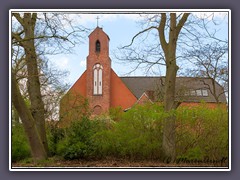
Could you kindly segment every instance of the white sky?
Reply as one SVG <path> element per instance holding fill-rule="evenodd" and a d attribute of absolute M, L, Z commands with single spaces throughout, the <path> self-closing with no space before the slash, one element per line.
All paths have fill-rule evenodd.
<path fill-rule="evenodd" d="M 112 61 L 112 67 L 115 72 L 120 76 L 122 76 L 130 71 L 131 67 L 125 64 L 119 64 L 114 58 L 113 53 L 119 46 L 128 44 L 131 42 L 131 38 L 138 32 L 139 32 L 139 28 L 136 22 L 139 18 L 138 14 L 81 14 L 81 18 L 74 18 L 75 22 L 80 24 L 88 28 L 93 29 L 96 27 L 97 23 L 96 17 L 99 16 L 99 26 L 103 28 L 104 32 L 110 37 L 110 57 Z M 70 72 L 69 77 L 66 77 L 66 81 L 72 84 L 79 78 L 86 68 L 86 58 L 88 55 L 88 40 L 86 40 L 85 44 L 80 44 L 75 47 L 75 54 L 69 55 L 65 55 L 63 54 L 52 57 L 50 57 L 51 62 L 55 63 L 60 69 L 65 69 Z M 211 18 L 212 12 L 194 12 L 199 17 L 206 17 Z M 215 12 L 213 16 L 223 18 L 226 16 L 226 13 Z M 146 75 L 141 71 L 137 71 L 130 75 L 142 76 Z M 73 17 L 75 15 L 70 15 Z"/>

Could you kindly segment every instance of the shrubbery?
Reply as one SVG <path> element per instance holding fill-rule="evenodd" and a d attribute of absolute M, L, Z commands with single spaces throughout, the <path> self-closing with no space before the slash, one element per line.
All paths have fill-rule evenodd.
<path fill-rule="evenodd" d="M 162 126 L 163 122 L 170 114 L 164 112 L 162 105 L 152 104 L 148 104 L 143 106 L 137 106 L 124 113 L 118 109 L 111 109 L 110 116 L 102 116 L 92 119 L 85 117 L 79 120 L 75 120 L 66 128 L 58 128 L 57 125 L 48 125 L 48 131 L 49 149 L 52 155 L 56 155 L 65 159 L 94 158 L 104 158 L 108 157 L 125 158 L 132 160 L 144 160 L 161 159 L 163 155 L 162 150 Z M 180 107 L 176 110 L 171 112 L 176 116 L 176 154 L 178 159 L 195 160 L 202 160 L 206 159 L 213 160 L 220 160 L 225 157 L 228 157 L 228 114 L 226 110 L 222 108 L 210 109 L 203 104 L 201 106 L 192 108 L 184 107 Z M 12 153 L 13 160 L 17 160 L 29 157 L 30 153 L 29 147 L 23 133 L 22 128 L 13 127 L 12 145 L 13 155 Z"/>
<path fill-rule="evenodd" d="M 106 123 L 102 121 L 93 120 L 89 120 L 89 118 L 85 117 L 81 118 L 83 119 L 77 121 L 73 121 L 69 127 L 65 129 L 65 133 L 64 137 L 57 145 L 57 150 L 56 154 L 64 158 L 65 159 L 70 159 L 87 158 L 91 158 L 95 156 L 95 144 L 92 138 L 98 131 L 101 131 L 107 127 Z"/>
<path fill-rule="evenodd" d="M 121 120 L 114 124 L 113 125 L 112 129 L 105 130 L 100 132 L 97 132 L 95 136 L 95 141 L 98 142 L 98 146 L 97 146 L 99 153 L 102 157 L 109 156 L 134 159 L 155 159 L 160 157 L 161 153 L 161 148 L 162 130 L 161 128 L 162 120 L 165 115 L 162 108 L 158 106 L 154 105 L 149 105 L 145 106 L 137 106 L 126 112 L 122 115 L 121 113 Z M 117 117 L 113 117 L 117 119 Z"/>
<path fill-rule="evenodd" d="M 195 159 L 200 160 L 208 159 L 215 160 L 220 160 L 225 157 L 228 157 L 228 112 L 221 107 L 213 109 L 207 108 L 203 103 L 201 106 L 193 108 L 180 107 L 177 111 L 177 130 L 176 128 L 177 136 L 176 134 L 177 140 L 177 153 L 178 157 L 183 158 L 183 157 L 191 160 Z"/>
<path fill-rule="evenodd" d="M 163 106 L 153 104 L 149 104 L 144 106 L 137 106 L 125 113 L 121 115 L 121 120 L 114 124 L 112 129 L 98 132 L 95 136 L 95 140 L 98 141 L 99 155 L 104 156 L 110 156 L 135 159 L 159 159 L 163 156 L 162 149 L 162 123 L 170 114 L 164 112 Z M 176 152 L 177 158 L 183 158 L 189 160 L 202 160 L 206 159 L 215 160 L 220 160 L 225 157 L 228 157 L 228 112 L 221 107 L 214 109 L 207 108 L 204 103 L 201 106 L 192 108 L 184 107 L 179 107 L 179 109 L 169 112 L 176 116 Z"/>
<path fill-rule="evenodd" d="M 65 132 L 63 128 L 59 128 L 58 126 L 58 122 L 54 121 L 51 121 L 46 123 L 46 128 L 48 143 L 49 151 L 49 155 L 52 156 L 56 155 L 57 153 L 57 146 L 58 144 L 64 137 Z"/>
<path fill-rule="evenodd" d="M 12 161 L 14 162 L 28 158 L 32 155 L 31 154 L 30 148 L 28 143 L 27 138 L 24 132 L 24 130 L 21 124 L 17 124 L 12 127 L 12 144 L 11 149 L 12 147 Z"/>

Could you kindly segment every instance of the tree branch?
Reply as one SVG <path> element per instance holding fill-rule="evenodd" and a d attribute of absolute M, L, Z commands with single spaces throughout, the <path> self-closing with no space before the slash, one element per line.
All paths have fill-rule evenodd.
<path fill-rule="evenodd" d="M 12 13 L 12 14 L 23 27 L 24 27 L 24 22 L 19 13 Z"/>
<path fill-rule="evenodd" d="M 15 39 L 17 41 L 11 43 L 13 44 L 17 44 L 18 43 L 22 46 L 23 46 L 22 41 L 23 43 L 23 39 L 21 38 L 19 33 L 16 33 L 12 32 L 12 39 Z"/>
<path fill-rule="evenodd" d="M 140 34 L 144 34 L 143 33 L 148 31 L 152 29 L 158 29 L 156 28 L 158 27 L 152 26 L 139 32 L 133 37 L 131 43 L 128 45 L 122 47 L 122 49 L 128 47 L 132 45 L 136 37 L 140 35 Z"/>
<path fill-rule="evenodd" d="M 67 41 L 71 43 L 71 44 L 75 44 L 73 43 L 67 38 L 63 36 L 54 35 L 50 36 L 44 35 L 36 37 L 31 38 L 27 38 L 23 39 L 17 36 L 16 35 L 18 34 L 13 34 L 13 37 L 18 41 L 14 42 L 13 43 L 13 44 L 20 43 L 21 43 L 32 40 L 35 39 L 33 40 L 40 39 L 55 38 L 60 39 L 64 41 Z"/>
<path fill-rule="evenodd" d="M 168 44 L 166 41 L 165 37 L 165 33 L 166 17 L 166 13 L 161 13 L 161 19 L 158 29 L 159 34 L 160 42 L 165 53 L 167 52 L 167 48 Z"/>
<path fill-rule="evenodd" d="M 184 13 L 182 18 L 180 20 L 176 28 L 176 35 L 178 36 L 183 26 L 187 20 L 187 19 L 190 14 L 191 13 Z"/>

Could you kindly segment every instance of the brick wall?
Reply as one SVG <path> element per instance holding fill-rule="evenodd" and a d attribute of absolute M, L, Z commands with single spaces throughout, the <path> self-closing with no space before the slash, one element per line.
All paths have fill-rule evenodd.
<path fill-rule="evenodd" d="M 107 35 L 102 31 L 102 29 L 97 27 L 89 36 L 89 54 L 87 58 L 87 88 L 86 86 L 87 97 L 89 100 L 89 104 L 91 109 L 94 110 L 94 106 L 97 111 L 98 114 L 99 112 L 100 111 L 105 112 L 109 110 L 110 104 L 110 85 L 111 85 L 110 81 L 111 65 L 111 61 L 109 57 L 109 39 Z M 93 66 L 98 63 L 103 66 L 102 81 L 102 95 L 93 95 Z M 96 52 L 96 41 L 99 40 L 100 42 L 100 52 Z"/>

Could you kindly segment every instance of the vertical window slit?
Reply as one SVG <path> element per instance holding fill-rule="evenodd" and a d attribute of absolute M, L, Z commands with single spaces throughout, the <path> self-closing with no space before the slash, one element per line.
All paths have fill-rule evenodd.
<path fill-rule="evenodd" d="M 96 42 L 96 52 L 100 52 L 101 47 L 100 42 L 98 39 Z"/>

